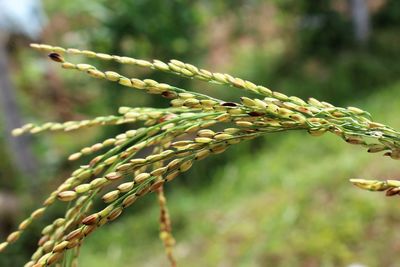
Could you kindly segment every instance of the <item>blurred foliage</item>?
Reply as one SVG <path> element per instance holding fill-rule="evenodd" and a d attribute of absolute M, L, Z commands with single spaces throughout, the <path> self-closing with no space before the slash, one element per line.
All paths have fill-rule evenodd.
<path fill-rule="evenodd" d="M 400 68 L 399 64 L 393 64 L 399 57 L 397 42 L 400 24 L 395 22 L 395 15 L 400 9 L 397 1 L 389 1 L 381 8 L 371 14 L 372 33 L 369 42 L 364 46 L 360 46 L 355 42 L 352 23 L 348 12 L 333 9 L 335 3 L 346 2 L 342 1 L 323 0 L 314 2 L 306 1 L 289 1 L 276 1 L 280 11 L 282 30 L 291 32 L 285 36 L 283 52 L 279 55 L 279 59 L 270 60 L 271 56 L 267 51 L 252 51 L 256 58 L 264 58 L 255 63 L 256 67 L 252 68 L 255 72 L 251 78 L 279 89 L 287 93 L 307 97 L 312 96 L 339 104 L 345 103 L 355 98 L 365 96 L 382 86 L 388 85 L 397 78 Z M 268 70 L 264 77 L 259 74 L 260 70 Z"/>

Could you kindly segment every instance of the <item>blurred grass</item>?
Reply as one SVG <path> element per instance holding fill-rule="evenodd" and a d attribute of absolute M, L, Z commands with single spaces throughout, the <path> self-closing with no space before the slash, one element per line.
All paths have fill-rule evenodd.
<path fill-rule="evenodd" d="M 399 259 L 400 241 L 395 225 L 400 222 L 398 199 L 358 190 L 349 183 L 348 179 L 353 177 L 376 178 L 399 178 L 398 162 L 375 154 L 369 154 L 358 147 L 349 145 L 331 134 L 314 139 L 303 132 L 267 136 L 262 150 L 254 154 L 241 155 L 222 167 L 215 166 L 212 177 L 204 177 L 208 185 L 194 193 L 179 184 L 167 185 L 170 210 L 173 222 L 174 232 L 178 242 L 176 252 L 180 266 L 334 266 L 347 266 L 353 263 L 360 263 L 366 266 L 395 266 Z M 83 247 L 80 262 L 84 266 L 168 266 L 158 234 L 158 213 L 155 195 L 149 195 L 145 201 L 153 201 L 151 208 L 143 209 L 134 205 L 122 218 L 111 226 L 106 226 L 88 239 Z M 388 88 L 382 88 L 378 93 L 355 105 L 370 111 L 376 120 L 400 129 L 399 107 L 400 97 L 400 82 Z M 233 154 L 240 150 L 240 145 L 225 152 Z M 195 166 L 190 173 L 198 171 Z"/>

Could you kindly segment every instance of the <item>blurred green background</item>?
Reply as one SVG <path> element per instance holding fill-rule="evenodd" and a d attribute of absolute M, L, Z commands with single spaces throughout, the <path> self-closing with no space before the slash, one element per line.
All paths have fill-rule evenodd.
<path fill-rule="evenodd" d="M 400 0 L 268 0 L 234 0 L 230 1 L 184 0 L 167 1 L 161 0 L 98 0 L 53 1 L 45 0 L 42 4 L 43 12 L 27 13 L 21 17 L 21 25 L 0 23 L 1 60 L 0 107 L 0 234 L 3 238 L 78 165 L 66 162 L 66 156 L 84 146 L 112 136 L 125 129 L 111 126 L 68 134 L 42 134 L 28 138 L 10 139 L 10 129 L 26 122 L 67 121 L 117 113 L 118 106 L 167 106 L 167 101 L 116 85 L 60 69 L 43 55 L 30 49 L 28 43 L 33 41 L 148 59 L 168 60 L 174 58 L 214 71 L 230 73 L 287 94 L 306 98 L 311 96 L 338 106 L 357 106 L 371 112 L 376 120 L 400 130 Z M 275 134 L 235 146 L 224 153 L 198 163 L 185 175 L 166 186 L 174 233 L 177 240 L 176 255 L 180 266 L 300 266 L 304 267 L 325 266 L 400 266 L 400 234 L 396 230 L 400 222 L 399 200 L 357 190 L 348 182 L 348 178 L 399 178 L 400 170 L 396 161 L 367 153 L 358 147 L 347 145 L 333 135 L 312 138 L 304 132 Z M 121 218 L 88 238 L 83 247 L 80 260 L 81 266 L 169 266 L 158 236 L 158 207 L 155 195 L 148 195 Z M 210 85 L 141 69 L 99 62 L 103 69 L 117 70 L 131 77 L 149 78 L 209 94 L 223 99 L 236 101 L 244 93 L 237 89 Z M 66 206 L 56 206 L 15 244 L 0 256 L 0 266 L 22 266 L 34 250 L 42 226 L 61 214 Z M 19 6 L 20 11 L 28 4 Z"/>

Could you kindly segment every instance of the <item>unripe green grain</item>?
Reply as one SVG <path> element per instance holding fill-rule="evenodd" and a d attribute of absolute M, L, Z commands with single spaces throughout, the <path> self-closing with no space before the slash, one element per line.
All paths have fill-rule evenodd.
<path fill-rule="evenodd" d="M 105 178 L 97 178 L 93 180 L 90 183 L 92 189 L 98 188 L 101 187 L 109 181 Z"/>
<path fill-rule="evenodd" d="M 74 191 L 78 193 L 78 194 L 82 194 L 87 192 L 92 189 L 92 188 L 91 184 L 83 184 L 76 186 L 74 189 Z"/>

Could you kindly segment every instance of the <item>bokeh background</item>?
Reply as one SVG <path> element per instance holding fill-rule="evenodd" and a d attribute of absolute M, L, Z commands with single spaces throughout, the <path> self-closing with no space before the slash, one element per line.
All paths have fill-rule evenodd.
<path fill-rule="evenodd" d="M 0 0 L 0 234 L 3 238 L 78 165 L 67 162 L 66 156 L 84 146 L 114 135 L 125 129 L 111 126 L 72 133 L 46 133 L 31 137 L 12 138 L 9 133 L 15 127 L 28 122 L 67 121 L 117 113 L 118 106 L 167 106 L 165 100 L 103 81 L 60 69 L 42 54 L 30 49 L 28 44 L 33 41 L 142 58 L 167 60 L 174 58 L 214 71 L 230 73 L 287 94 L 306 98 L 311 96 L 338 106 L 357 106 L 371 112 L 375 120 L 400 129 L 400 0 L 233 0 L 229 1 L 193 0 L 97 0 L 54 1 L 24 0 L 12 1 Z M 357 190 L 348 182 L 348 178 L 399 178 L 400 170 L 397 162 L 346 144 L 332 134 L 316 138 L 300 132 L 273 134 L 232 147 L 224 153 L 198 163 L 181 178 L 166 186 L 175 237 L 177 241 L 176 254 L 179 266 L 300 266 L 304 267 L 325 266 L 400 266 L 400 218 L 399 199 Z M 83 247 L 80 260 L 81 266 L 168 266 L 158 234 L 158 207 L 155 195 L 148 195 L 119 219 L 88 238 Z M 215 86 L 136 68 L 98 62 L 103 68 L 117 70 L 132 77 L 150 78 L 206 93 L 223 99 L 236 101 L 244 93 L 237 89 Z M 42 226 L 63 213 L 65 205 L 56 206 L 15 244 L 0 256 L 0 266 L 22 266 L 34 249 Z"/>

